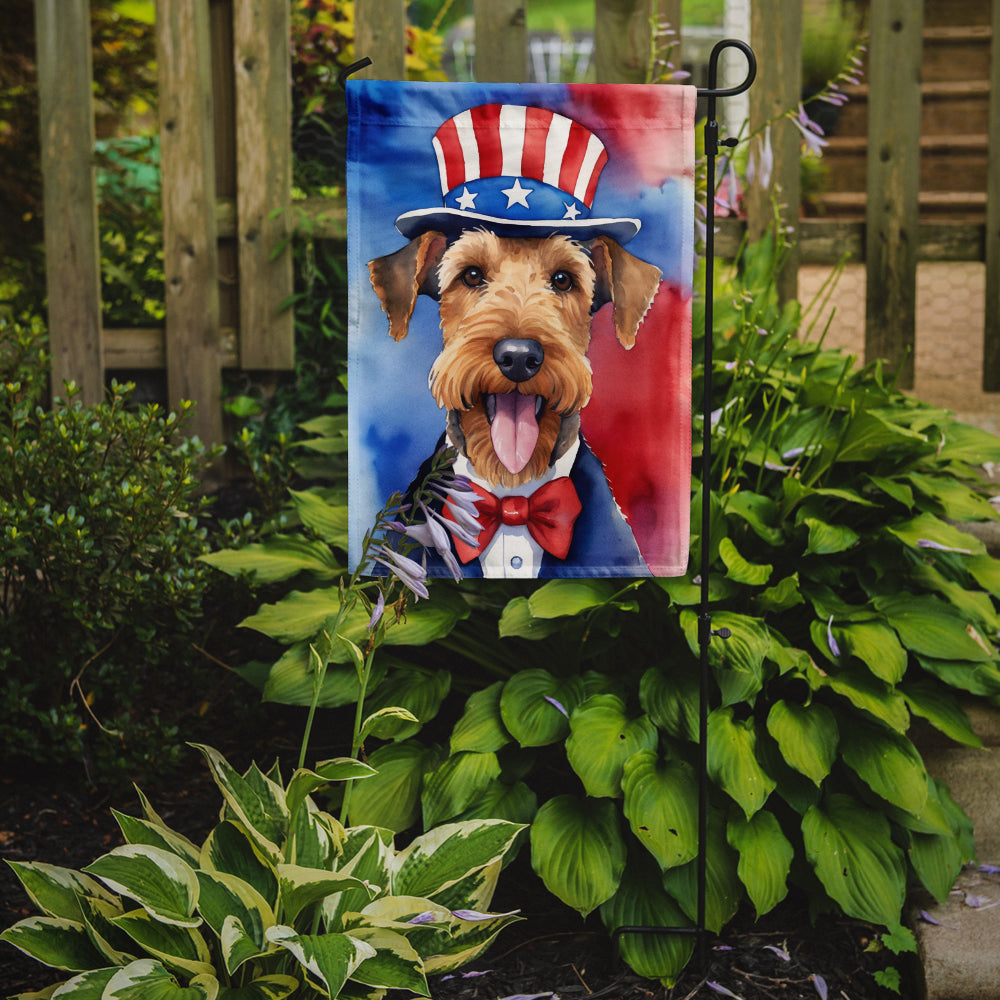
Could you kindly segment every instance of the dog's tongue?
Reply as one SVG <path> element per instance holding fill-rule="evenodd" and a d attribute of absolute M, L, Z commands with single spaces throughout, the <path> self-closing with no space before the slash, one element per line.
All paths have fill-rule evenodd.
<path fill-rule="evenodd" d="M 491 425 L 491 436 L 494 449 L 502 464 L 511 472 L 516 474 L 524 468 L 530 459 L 538 439 L 539 429 L 535 414 L 535 396 L 514 392 L 495 395 L 495 413 Z"/>

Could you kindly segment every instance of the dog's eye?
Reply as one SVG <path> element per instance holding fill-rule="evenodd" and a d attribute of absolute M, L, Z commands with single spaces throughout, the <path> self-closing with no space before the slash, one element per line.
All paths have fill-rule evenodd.
<path fill-rule="evenodd" d="M 470 266 L 462 271 L 461 275 L 461 279 L 466 286 L 472 288 L 479 287 L 485 284 L 485 277 L 481 269 L 474 266 Z"/>
<path fill-rule="evenodd" d="M 551 285 L 556 291 L 563 292 L 570 291 L 574 286 L 574 280 L 572 275 L 566 270 L 557 270 L 551 277 Z"/>

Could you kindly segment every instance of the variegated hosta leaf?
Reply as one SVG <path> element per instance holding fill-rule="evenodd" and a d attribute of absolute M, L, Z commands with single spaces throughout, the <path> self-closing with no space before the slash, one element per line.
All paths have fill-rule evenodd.
<path fill-rule="evenodd" d="M 688 764 L 675 760 L 661 761 L 653 750 L 638 752 L 626 761 L 622 781 L 624 796 L 623 811 L 636 837 L 657 861 L 662 870 L 686 863 L 698 854 L 698 821 L 697 814 L 698 788 L 695 775 Z"/>
<path fill-rule="evenodd" d="M 450 749 L 452 754 L 462 751 L 495 752 L 511 741 L 511 736 L 503 725 L 500 708 L 500 696 L 504 685 L 502 681 L 498 681 L 471 695 L 466 702 L 465 709 L 462 716 L 455 725 L 451 736 Z"/>
<path fill-rule="evenodd" d="M 359 889 L 369 893 L 369 899 L 374 895 L 374 890 L 370 889 L 358 878 L 335 871 L 326 871 L 285 864 L 279 864 L 278 869 L 282 908 L 285 919 L 293 921 L 305 907 L 324 899 L 333 894 L 349 889 Z"/>
<path fill-rule="evenodd" d="M 251 885 L 273 908 L 277 905 L 278 893 L 277 875 L 273 866 L 250 836 L 243 825 L 232 821 L 224 821 L 215 827 L 201 848 L 200 868 L 205 871 L 217 871 L 234 876 Z"/>
<path fill-rule="evenodd" d="M 424 827 L 433 827 L 447 820 L 452 820 L 477 800 L 500 775 L 501 769 L 495 753 L 461 752 L 449 756 L 437 769 L 426 776 L 421 797 Z"/>
<path fill-rule="evenodd" d="M 788 894 L 787 879 L 795 850 L 783 833 L 775 816 L 766 810 L 761 810 L 748 820 L 740 815 L 729 821 L 727 832 L 728 843 L 740 853 L 737 872 L 759 917 L 768 912 Z"/>
<path fill-rule="evenodd" d="M 293 995 L 300 985 L 300 980 L 288 975 L 273 974 L 259 977 L 250 982 L 238 987 L 223 987 L 219 994 L 217 1000 L 283 1000 Z"/>
<path fill-rule="evenodd" d="M 403 989 L 424 997 L 430 996 L 421 957 L 403 935 L 390 929 L 368 926 L 362 926 L 351 930 L 351 937 L 369 944 L 375 951 L 375 955 L 363 961 L 350 978 L 367 986 L 391 989 Z"/>
<path fill-rule="evenodd" d="M 600 915 L 607 930 L 612 933 L 620 927 L 688 927 L 693 924 L 663 888 L 654 862 L 637 856 L 630 859 L 616 893 L 600 907 Z M 695 937 L 690 934 L 626 934 L 619 936 L 619 950 L 622 957 L 637 974 L 672 986 L 692 955 Z"/>
<path fill-rule="evenodd" d="M 584 696 L 583 682 L 579 677 L 560 679 L 543 669 L 529 669 L 518 672 L 505 683 L 500 700 L 501 716 L 505 729 L 524 747 L 548 745 L 564 738 L 569 730 L 569 716 Z"/>
<path fill-rule="evenodd" d="M 198 880 L 192 867 L 172 852 L 143 844 L 127 844 L 113 849 L 83 870 L 97 876 L 113 891 L 136 901 L 153 917 L 164 923 L 185 927 L 196 927 L 202 921 L 195 913 L 199 891 Z"/>
<path fill-rule="evenodd" d="M 103 997 L 105 988 L 121 967 L 116 966 L 106 968 L 91 970 L 73 977 L 60 985 L 50 993 L 51 987 L 43 993 L 21 994 L 11 1000 L 34 998 L 50 997 L 56 1000 L 99 1000 Z"/>
<path fill-rule="evenodd" d="M 923 810 L 928 796 L 927 774 L 920 755 L 907 737 L 855 718 L 851 724 L 850 738 L 843 741 L 841 753 L 845 762 L 878 795 L 907 812 L 918 816 Z"/>
<path fill-rule="evenodd" d="M 289 782 L 285 795 L 286 806 L 289 813 L 294 815 L 306 798 L 318 789 L 334 781 L 352 780 L 371 777 L 377 773 L 373 767 L 353 758 L 336 758 L 319 763 L 313 770 L 303 768 L 297 769 Z"/>
<path fill-rule="evenodd" d="M 120 902 L 110 903 L 103 899 L 87 896 L 80 899 L 85 924 L 92 942 L 105 958 L 105 964 L 123 966 L 140 957 L 139 952 L 133 940 L 116 927 L 113 921 L 124 912 Z"/>
<path fill-rule="evenodd" d="M 865 806 L 847 794 L 831 794 L 821 803 L 810 808 L 803 819 L 802 827 L 806 856 L 826 890 L 848 916 L 883 925 L 893 925 L 899 922 L 905 891 L 905 866 L 901 849 L 893 843 L 888 822 L 882 813 Z"/>
<path fill-rule="evenodd" d="M 710 778 L 739 804 L 748 818 L 762 807 L 767 798 L 776 786 L 776 782 L 765 772 L 758 762 L 756 754 L 756 734 L 752 717 L 742 721 L 734 720 L 732 707 L 713 709 L 708 720 L 707 768 Z"/>
<path fill-rule="evenodd" d="M 500 914 L 480 914 L 474 919 L 464 919 L 461 915 L 469 911 L 457 910 L 452 912 L 454 919 L 449 933 L 441 932 L 439 941 L 430 954 L 424 955 L 424 969 L 427 974 L 440 974 L 458 969 L 479 957 L 490 945 L 503 928 L 522 918 L 515 912 Z M 415 946 L 419 947 L 419 943 L 414 941 Z"/>
<path fill-rule="evenodd" d="M 277 863 L 281 854 L 279 845 L 286 836 L 289 817 L 283 789 L 258 771 L 251 769 L 247 776 L 242 776 L 231 767 L 222 755 L 212 748 L 204 745 L 195 744 L 208 761 L 214 779 L 228 807 L 239 821 L 244 825 L 271 863 Z"/>
<path fill-rule="evenodd" d="M 616 804 L 606 799 L 581 799 L 568 794 L 551 798 L 541 806 L 532 825 L 530 834 L 532 866 L 552 893 L 585 916 L 614 894 L 619 885 L 626 861 L 626 847 L 621 834 Z"/>
<path fill-rule="evenodd" d="M 95 949 L 82 923 L 64 918 L 41 916 L 33 916 L 20 921 L 0 933 L 0 941 L 7 942 L 43 964 L 59 969 L 76 972 L 101 967 L 107 963 Z"/>
<path fill-rule="evenodd" d="M 839 731 L 833 712 L 826 706 L 818 702 L 802 705 L 777 699 L 769 712 L 766 725 L 769 733 L 778 743 L 783 758 L 792 767 L 809 778 L 818 786 L 830 772 L 835 758 L 839 737 Z"/>
<path fill-rule="evenodd" d="M 394 858 L 391 884 L 393 893 L 433 898 L 462 879 L 501 860 L 512 845 L 522 826 L 501 820 L 482 820 L 446 824 L 419 836 Z"/>
<path fill-rule="evenodd" d="M 231 928 L 229 932 L 230 942 L 240 937 L 249 938 L 256 955 L 267 949 L 264 934 L 267 927 L 274 925 L 275 916 L 270 905 L 250 884 L 226 873 L 198 871 L 200 894 L 198 908 L 207 923 L 221 940 L 227 920 L 238 920 L 240 934 L 235 934 L 236 928 Z M 232 947 L 225 949 L 228 973 L 232 974 L 238 966 L 250 956 L 245 954 L 246 949 L 242 943 L 239 947 L 240 959 L 234 964 L 229 963 L 233 952 Z"/>
<path fill-rule="evenodd" d="M 353 827 L 348 830 L 337 868 L 341 874 L 350 875 L 360 880 L 366 888 L 348 889 L 323 899 L 322 906 L 324 925 L 327 930 L 338 930 L 345 929 L 342 924 L 343 915 L 348 912 L 359 912 L 370 902 L 372 892 L 382 892 L 387 890 L 390 878 L 391 859 L 393 850 L 391 832 L 372 827 Z"/>
<path fill-rule="evenodd" d="M 187 987 L 180 986 L 174 976 L 158 962 L 150 959 L 141 959 L 116 972 L 105 988 L 101 1000 L 216 1000 L 219 994 L 219 982 L 210 974 L 196 976 Z"/>
<path fill-rule="evenodd" d="M 159 959 L 168 967 L 179 969 L 190 975 L 208 974 L 213 972 L 210 952 L 202 935 L 194 929 L 158 922 L 144 910 L 138 909 L 114 918 L 112 922 L 148 953 Z"/>
<path fill-rule="evenodd" d="M 337 996 L 347 980 L 364 961 L 375 956 L 375 949 L 365 942 L 342 933 L 333 933 L 318 935 L 298 935 L 290 926 L 276 925 L 266 932 L 269 941 L 289 951 L 312 980 L 319 983 L 333 997 Z"/>
<path fill-rule="evenodd" d="M 111 810 L 127 842 L 131 844 L 143 844 L 160 848 L 176 855 L 193 867 L 197 866 L 200 852 L 198 847 L 187 838 L 164 826 L 150 821 L 129 816 L 113 809 Z"/>
<path fill-rule="evenodd" d="M 655 749 L 658 741 L 658 730 L 648 715 L 631 720 L 626 714 L 624 701 L 614 695 L 593 695 L 576 708 L 571 715 L 570 724 L 571 733 L 566 742 L 566 754 L 571 767 L 581 780 L 588 795 L 596 797 L 619 798 L 622 793 L 621 788 L 623 767 L 627 759 L 638 751 Z"/>
<path fill-rule="evenodd" d="M 342 825 L 332 816 L 317 809 L 311 799 L 307 799 L 304 805 L 295 812 L 288 842 L 285 846 L 286 861 L 309 868 L 330 869 L 336 866 L 336 860 L 341 850 L 345 834 Z"/>
<path fill-rule="evenodd" d="M 714 810 L 709 813 L 707 828 L 706 870 L 705 926 L 714 933 L 719 933 L 724 925 L 732 918 L 744 896 L 744 890 L 737 874 L 737 856 L 727 843 L 724 818 Z M 698 901 L 697 858 L 687 864 L 667 870 L 662 877 L 663 886 L 692 921 L 697 919 Z"/>
<path fill-rule="evenodd" d="M 80 896 L 89 896 L 113 903 L 117 900 L 96 879 L 75 870 L 38 862 L 8 861 L 9 865 L 32 901 L 45 915 L 79 921 L 83 916 L 79 900 Z"/>
<path fill-rule="evenodd" d="M 451 910 L 466 908 L 485 911 L 490 907 L 506 857 L 503 857 L 488 865 L 475 871 L 435 894 L 433 899 Z M 520 839 L 520 832 L 515 840 Z"/>

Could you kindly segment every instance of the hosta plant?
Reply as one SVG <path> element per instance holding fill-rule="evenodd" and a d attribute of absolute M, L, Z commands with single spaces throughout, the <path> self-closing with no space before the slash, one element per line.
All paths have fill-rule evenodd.
<path fill-rule="evenodd" d="M 380 998 L 393 988 L 428 997 L 427 975 L 453 969 L 476 957 L 517 914 L 488 912 L 500 867 L 522 827 L 500 820 L 446 824 L 397 850 L 391 831 L 373 826 L 346 827 L 315 804 L 312 793 L 331 782 L 370 779 L 372 768 L 352 758 L 340 758 L 297 770 L 286 784 L 275 767 L 266 773 L 254 765 L 241 775 L 216 750 L 201 746 L 224 802 L 218 823 L 200 846 L 167 826 L 141 794 L 142 819 L 115 813 L 126 841 L 79 872 L 43 863 L 10 863 L 40 913 L 6 929 L 0 938 L 64 974 L 64 982 L 36 996 L 83 1000 L 275 1000 L 286 997 Z"/>

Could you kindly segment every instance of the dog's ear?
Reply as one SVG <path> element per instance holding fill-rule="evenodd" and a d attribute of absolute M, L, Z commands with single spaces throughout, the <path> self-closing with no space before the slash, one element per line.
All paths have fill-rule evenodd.
<path fill-rule="evenodd" d="M 430 230 L 415 238 L 395 253 L 372 260 L 368 264 L 371 282 L 389 319 L 389 333 L 397 343 L 406 336 L 418 294 L 424 293 L 438 299 L 437 265 L 447 245 L 446 237 L 441 233 Z"/>
<path fill-rule="evenodd" d="M 596 275 L 593 307 L 595 311 L 609 301 L 613 303 L 613 316 L 617 339 L 627 350 L 634 346 L 639 325 L 648 310 L 657 291 L 662 273 L 659 268 L 632 255 L 610 237 L 598 236 L 590 244 L 591 258 Z"/>

